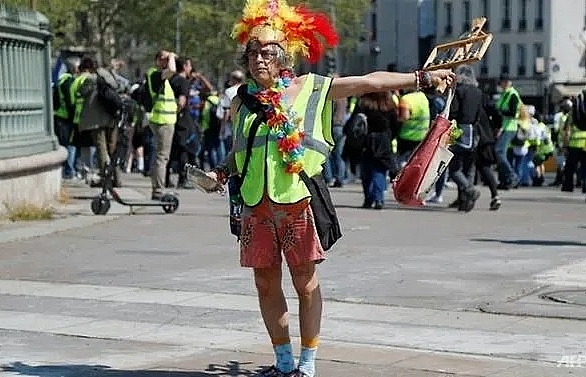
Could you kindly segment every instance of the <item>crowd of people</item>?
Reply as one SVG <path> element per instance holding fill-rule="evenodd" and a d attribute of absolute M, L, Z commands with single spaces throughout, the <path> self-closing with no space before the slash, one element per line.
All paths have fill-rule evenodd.
<path fill-rule="evenodd" d="M 128 81 L 120 72 L 120 60 L 114 60 L 109 64 L 100 66 L 94 57 L 69 58 L 66 62 L 66 70 L 53 85 L 54 122 L 55 132 L 60 144 L 68 149 L 68 158 L 63 165 L 62 176 L 63 180 L 83 180 L 95 188 L 101 185 L 104 163 L 117 158 L 113 181 L 116 188 L 122 185 L 122 173 L 137 173 L 151 178 L 153 190 L 152 199 L 158 199 L 166 188 L 191 188 L 191 184 L 186 181 L 183 167 L 187 163 L 213 168 L 223 160 L 232 147 L 232 128 L 228 110 L 237 88 L 246 78 L 241 70 L 235 70 L 228 75 L 220 91 L 202 74 L 193 69 L 192 60 L 166 51 L 159 51 L 155 56 L 154 65 L 141 79 L 134 83 Z M 108 91 L 108 96 L 113 101 L 102 101 L 105 87 Z M 152 101 L 155 97 L 164 101 Z"/>
<path fill-rule="evenodd" d="M 455 96 L 449 110 L 449 119 L 456 123 L 460 135 L 450 148 L 454 156 L 445 172 L 439 179 L 426 204 L 443 204 L 443 189 L 451 184 L 458 188 L 458 198 L 447 206 L 466 212 L 472 211 L 481 194 L 476 185 L 482 184 L 488 186 L 491 196 L 488 209 L 497 211 L 501 205 L 500 191 L 532 186 L 536 188 L 545 184 L 546 161 L 551 158 L 557 162 L 557 176 L 550 186 L 562 186 L 561 191 L 570 192 L 579 187 L 586 194 L 586 126 L 580 125 L 586 118 L 579 97 L 565 98 L 556 106 L 557 113 L 545 124 L 546 115 L 537 113 L 535 106 L 524 103 L 509 77 L 502 75 L 499 81 L 500 93 L 492 96 L 480 90 L 472 67 L 465 65 L 456 68 Z M 360 179 L 364 194 L 363 208 L 383 209 L 389 181 L 393 180 L 430 128 L 436 115 L 444 109 L 446 102 L 446 93 L 402 90 L 382 93 L 368 93 L 360 97 L 334 103 L 336 107 L 345 111 L 335 111 L 333 133 L 337 135 L 336 144 L 324 171 L 331 187 L 341 187 L 346 183 Z"/>

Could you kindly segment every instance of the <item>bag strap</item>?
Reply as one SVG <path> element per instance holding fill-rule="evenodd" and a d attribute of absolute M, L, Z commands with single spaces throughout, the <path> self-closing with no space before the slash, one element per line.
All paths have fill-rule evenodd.
<path fill-rule="evenodd" d="M 238 89 L 237 93 L 243 105 L 245 105 L 250 112 L 257 115 L 250 128 L 247 140 L 247 147 L 241 175 L 241 182 L 243 182 L 247 172 L 250 160 L 255 137 L 260 125 L 264 120 L 266 115 L 262 108 L 262 106 L 258 100 L 247 92 L 247 85 L 241 85 Z"/>

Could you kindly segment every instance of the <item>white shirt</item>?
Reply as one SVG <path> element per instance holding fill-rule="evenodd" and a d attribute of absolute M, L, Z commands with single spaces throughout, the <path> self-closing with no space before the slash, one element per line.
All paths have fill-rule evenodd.
<path fill-rule="evenodd" d="M 223 119 L 226 111 L 229 111 L 233 99 L 237 94 L 237 90 L 240 85 L 241 84 L 237 84 L 230 87 L 225 90 L 220 100 L 219 107 L 218 105 L 216 114 L 219 119 Z"/>

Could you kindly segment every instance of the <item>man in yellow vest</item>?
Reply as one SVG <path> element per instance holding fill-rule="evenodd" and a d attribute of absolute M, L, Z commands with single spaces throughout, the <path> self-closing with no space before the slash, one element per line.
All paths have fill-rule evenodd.
<path fill-rule="evenodd" d="M 519 186 L 519 178 L 515 172 L 508 159 L 508 150 L 510 145 L 516 134 L 517 128 L 517 121 L 522 103 L 519 93 L 513 86 L 509 76 L 503 75 L 499 79 L 499 84 L 503 91 L 500 96 L 496 104 L 496 108 L 502 118 L 501 128 L 495 146 L 495 151 L 497 159 L 499 171 L 499 188 L 506 190 Z"/>
<path fill-rule="evenodd" d="M 577 175 L 582 188 L 582 193 L 586 194 L 586 95 L 586 90 L 585 90 L 572 99 L 573 104 L 572 109 L 567 118 L 563 131 L 563 144 L 566 155 L 566 160 L 563 175 L 563 181 L 561 190 L 565 192 L 574 192 L 574 176 Z"/>
<path fill-rule="evenodd" d="M 176 71 L 176 65 L 175 60 L 178 55 L 161 49 L 155 56 L 155 67 L 151 68 L 147 73 L 147 84 L 152 100 L 153 105 L 149 122 L 153 135 L 156 154 L 151 170 L 152 200 L 159 200 L 163 195 L 163 189 L 165 184 L 166 170 L 171 151 L 178 108 L 176 101 L 174 92 L 169 81 L 173 76 Z"/>
<path fill-rule="evenodd" d="M 568 116 L 572 109 L 573 104 L 569 98 L 564 98 L 559 105 L 559 111 L 554 114 L 552 134 L 552 138 L 555 148 L 554 154 L 556 165 L 556 176 L 553 182 L 550 183 L 549 186 L 561 186 L 563 179 L 563 171 L 565 164 L 565 160 L 566 160 L 563 148 L 563 132 Z"/>
<path fill-rule="evenodd" d="M 241 62 L 251 80 L 241 87 L 231 106 L 235 128 L 234 147 L 223 164 L 208 174 L 223 184 L 233 173 L 241 177 L 240 193 L 244 205 L 239 236 L 241 266 L 253 268 L 260 308 L 274 351 L 276 364 L 257 375 L 263 377 L 314 377 L 316 353 L 319 342 L 322 302 L 316 266 L 325 259 L 322 219 L 316 212 L 328 206 L 321 197 L 310 195 L 310 188 L 315 192 L 313 184 L 319 185 L 321 194 L 329 196 L 322 177 L 322 167 L 334 143 L 332 135 L 332 101 L 352 96 L 401 88 L 430 87 L 445 83 L 451 86 L 454 76 L 450 70 L 408 73 L 376 72 L 363 76 L 332 78 L 310 73 L 299 77 L 293 75 L 291 58 L 299 54 L 304 55 L 313 63 L 320 55 L 307 55 L 311 51 L 320 51 L 319 38 L 303 38 L 304 34 L 294 32 L 299 25 L 325 37 L 326 44 L 333 47 L 338 39 L 331 25 L 315 24 L 316 20 L 324 20 L 325 16 L 318 17 L 311 12 L 299 13 L 281 0 L 275 6 L 288 9 L 273 9 L 267 2 L 266 6 L 246 7 L 244 17 L 235 25 L 234 34 L 245 46 Z M 287 263 L 299 301 L 301 348 L 298 364 L 295 364 L 289 332 L 287 303 L 282 287 L 282 264 L 283 256 Z M 279 19 L 293 15 L 295 21 Z"/>
<path fill-rule="evenodd" d="M 75 165 L 76 149 L 71 140 L 74 132 L 73 118 L 75 113 L 75 106 L 71 96 L 70 91 L 72 84 L 79 72 L 79 61 L 69 60 L 66 63 L 68 71 L 60 75 L 55 85 L 53 94 L 54 116 L 54 123 L 55 133 L 61 145 L 67 148 L 68 154 L 67 160 L 64 162 L 62 176 L 65 179 L 70 179 L 76 176 Z"/>
<path fill-rule="evenodd" d="M 415 90 L 401 96 L 399 100 L 399 110 L 398 119 L 401 123 L 401 127 L 397 138 L 398 156 L 399 167 L 403 167 L 415 149 L 425 137 L 430 125 L 430 107 L 428 98 L 424 92 Z"/>

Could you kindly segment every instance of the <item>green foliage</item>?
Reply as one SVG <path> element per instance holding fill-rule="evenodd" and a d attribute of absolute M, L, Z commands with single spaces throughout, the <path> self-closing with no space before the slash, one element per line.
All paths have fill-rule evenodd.
<path fill-rule="evenodd" d="M 51 22 L 55 36 L 54 43 L 56 48 L 65 45 L 79 45 L 97 49 L 104 58 L 110 57 L 110 53 L 124 59 L 128 57 L 132 41 L 138 41 L 148 45 L 144 54 L 143 63 L 150 63 L 155 50 L 162 48 L 175 50 L 176 17 L 178 0 L 37 0 L 37 10 L 46 15 Z M 182 7 L 180 23 L 181 39 L 181 54 L 194 57 L 196 69 L 215 74 L 232 69 L 237 45 L 230 35 L 234 23 L 240 15 L 246 0 L 182 0 Z M 310 8 L 331 14 L 335 13 L 337 29 L 341 38 L 340 47 L 352 49 L 365 32 L 362 24 L 371 0 L 308 0 L 304 2 Z M 10 4 L 25 7 L 29 6 L 31 0 L 5 0 Z M 86 30 L 81 30 L 83 14 L 88 14 L 91 21 Z M 301 1 L 289 0 L 291 6 Z M 113 35 L 108 35 L 107 30 L 113 30 Z"/>

